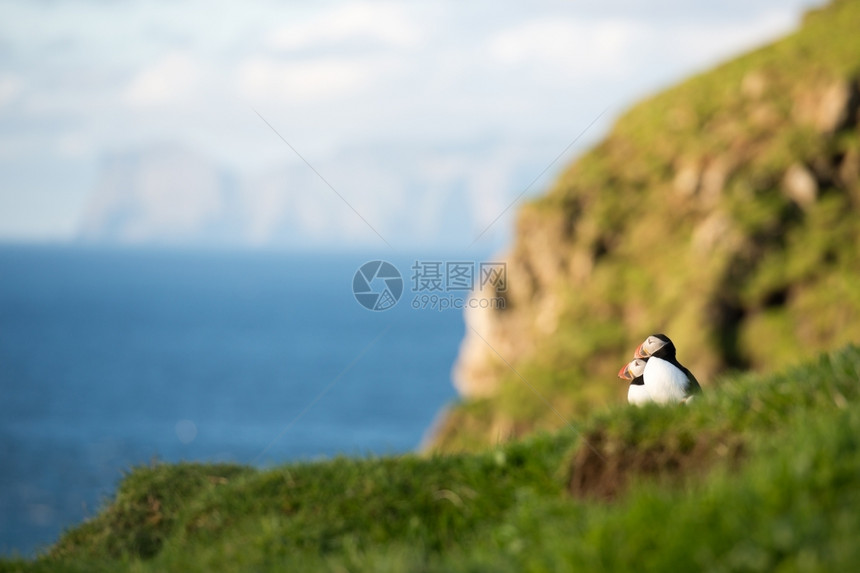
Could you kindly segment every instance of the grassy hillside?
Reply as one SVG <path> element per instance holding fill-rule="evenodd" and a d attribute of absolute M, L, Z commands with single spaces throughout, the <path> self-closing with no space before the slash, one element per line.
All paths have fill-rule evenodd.
<path fill-rule="evenodd" d="M 860 339 L 860 33 L 860 1 L 844 0 L 808 14 L 799 30 L 791 36 L 695 77 L 639 103 L 622 116 L 602 142 L 574 162 L 547 194 L 520 209 L 515 241 L 508 254 L 507 308 L 469 311 L 467 333 L 456 374 L 463 399 L 441 424 L 433 447 L 445 451 L 469 450 L 562 424 L 510 368 L 510 364 L 569 418 L 579 419 L 595 407 L 623 400 L 624 385 L 613 383 L 615 372 L 629 359 L 632 348 L 653 332 L 665 332 L 678 344 L 679 358 L 709 389 L 715 376 L 730 370 L 769 370 Z"/>
<path fill-rule="evenodd" d="M 97 517 L 67 532 L 37 560 L 0 562 L 2 571 L 530 571 L 563 570 L 851 571 L 860 568 L 860 351 L 856 345 L 791 368 L 820 351 L 860 340 L 860 21 L 860 0 L 843 0 L 808 15 L 798 33 L 656 95 L 625 113 L 604 141 L 573 164 L 549 193 L 520 210 L 516 240 L 508 256 L 507 309 L 466 315 L 475 333 L 465 341 L 457 376 L 465 398 L 448 412 L 427 455 L 292 464 L 267 470 L 225 465 L 177 464 L 134 468 Z M 654 330 L 668 332 L 679 346 L 679 356 L 704 382 L 705 394 L 686 407 L 627 408 L 615 373 L 638 343 Z"/>
<path fill-rule="evenodd" d="M 94 519 L 69 531 L 37 561 L 0 561 L 0 571 L 375 571 L 710 570 L 772 570 L 847 571 L 860 567 L 860 374 L 860 347 L 849 347 L 803 366 L 773 375 L 742 375 L 725 378 L 719 388 L 686 407 L 612 408 L 588 419 L 579 429 L 539 435 L 474 454 L 366 459 L 338 459 L 259 470 L 236 466 L 185 464 L 135 468 L 123 481 L 114 499 Z"/>

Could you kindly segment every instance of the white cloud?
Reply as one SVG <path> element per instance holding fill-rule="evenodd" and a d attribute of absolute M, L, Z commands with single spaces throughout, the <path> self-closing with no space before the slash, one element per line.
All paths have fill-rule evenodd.
<path fill-rule="evenodd" d="M 60 135 L 57 139 L 56 152 L 61 156 L 70 159 L 79 159 L 88 157 L 93 151 L 93 147 L 91 139 L 86 133 L 80 132 L 73 132 Z"/>
<path fill-rule="evenodd" d="M 178 3 L 13 3 L 0 31 L 12 49 L 5 51 L 0 83 L 0 159 L 14 164 L 25 160 L 54 171 L 59 160 L 92 166 L 103 152 L 174 140 L 250 176 L 296 158 L 253 113 L 253 106 L 339 188 L 352 193 L 365 180 L 367 192 L 349 196 L 386 235 L 400 223 L 387 190 L 407 189 L 402 200 L 415 203 L 409 228 L 431 239 L 446 221 L 431 214 L 447 210 L 449 193 L 471 193 L 461 201 L 481 224 L 505 204 L 506 183 L 516 176 L 523 186 L 605 107 L 606 114 L 576 146 L 598 137 L 622 105 L 789 29 L 809 0 L 735 0 L 720 5 L 696 6 L 675 1 L 646 9 L 631 2 L 437 3 L 335 0 L 311 4 L 256 0 L 245 2 L 190 0 Z M 347 208 L 345 222 L 332 223 L 330 212 L 295 200 L 292 207 L 304 214 L 306 234 L 333 233 L 345 224 L 357 224 L 355 234 L 369 231 Z M 260 196 L 251 240 L 263 243 L 274 236 L 282 221 L 271 216 L 280 203 L 274 193 Z M 392 159 L 390 149 L 436 149 L 445 162 L 423 171 L 397 169 L 400 162 L 415 167 L 416 160 Z M 538 159 L 488 152 L 498 144 L 528 150 L 544 144 Z M 77 214 L 46 201 L 45 216 L 76 218 Z M 13 181 L 0 169 L 0 200 Z M 77 191 L 92 187 L 92 181 L 69 182 Z M 356 149 L 374 146 L 374 156 L 357 155 Z M 0 235 L 13 218 L 0 220 Z M 26 214 L 36 226 L 38 210 Z M 372 174 L 360 164 L 378 165 Z M 391 181 L 378 174 L 395 172 Z"/>
<path fill-rule="evenodd" d="M 124 100 L 134 107 L 143 107 L 159 105 L 185 103 L 189 101 L 194 94 L 204 73 L 200 65 L 191 54 L 175 52 L 165 56 L 152 65 L 141 70 L 133 79 L 124 91 Z"/>
<path fill-rule="evenodd" d="M 788 8 L 784 8 L 766 12 L 756 18 L 741 22 L 725 22 L 718 26 L 712 26 L 705 23 L 697 23 L 693 25 L 679 25 L 663 30 L 656 28 L 651 30 L 650 40 L 661 45 L 665 54 L 672 54 L 682 60 L 699 66 L 712 63 L 764 44 L 767 40 L 776 38 L 791 31 L 797 23 L 797 12 Z M 682 46 L 683 50 L 677 50 L 676 46 Z"/>
<path fill-rule="evenodd" d="M 417 44 L 421 36 L 420 30 L 411 19 L 402 5 L 390 3 L 370 2 L 359 2 L 339 5 L 327 11 L 315 15 L 307 21 L 281 26 L 272 31 L 267 38 L 268 47 L 278 50 L 298 51 L 312 48 L 331 47 L 354 42 L 376 44 L 380 46 L 403 48 Z"/>
<path fill-rule="evenodd" d="M 269 58 L 256 58 L 248 60 L 240 65 L 237 72 L 240 94 L 252 100 L 285 100 L 293 102 L 313 102 L 321 99 L 338 98 L 347 99 L 368 88 L 388 70 L 392 68 L 392 62 L 386 58 L 338 58 L 330 57 L 296 61 L 280 61 Z"/>
<path fill-rule="evenodd" d="M 620 20 L 587 20 L 538 18 L 499 32 L 488 39 L 488 52 L 496 64 L 509 67 L 549 66 L 559 70 L 565 70 L 572 75 L 595 74 L 616 75 L 627 68 L 626 62 L 632 48 L 643 35 L 643 26 L 637 23 Z"/>
<path fill-rule="evenodd" d="M 519 78 L 522 83 L 542 88 L 545 97 L 562 90 L 589 90 L 593 92 L 614 93 L 651 91 L 672 83 L 693 72 L 707 68 L 789 32 L 796 26 L 798 15 L 795 7 L 775 7 L 744 20 L 727 18 L 715 21 L 687 16 L 670 20 L 603 17 L 578 18 L 574 16 L 558 18 L 537 17 L 496 32 L 487 38 L 485 53 L 491 69 L 500 69 Z M 630 95 L 626 94 L 620 101 L 631 101 Z"/>
<path fill-rule="evenodd" d="M 23 81 L 18 77 L 13 75 L 5 74 L 0 77 L 0 108 L 14 101 L 23 90 Z"/>

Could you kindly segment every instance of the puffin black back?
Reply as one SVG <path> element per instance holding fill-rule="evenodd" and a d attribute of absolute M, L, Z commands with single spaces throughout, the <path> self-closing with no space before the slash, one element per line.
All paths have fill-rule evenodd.
<path fill-rule="evenodd" d="M 666 335 L 662 333 L 654 333 L 650 337 L 656 338 L 666 343 L 651 354 L 651 357 L 662 359 L 668 362 L 682 371 L 687 377 L 689 381 L 689 393 L 692 394 L 702 393 L 701 387 L 696 378 L 691 371 L 679 362 L 677 358 L 677 350 L 672 340 Z"/>
<path fill-rule="evenodd" d="M 689 369 L 680 363 L 677 359 L 677 350 L 673 342 L 664 334 L 656 334 L 652 335 L 666 342 L 666 344 L 655 352 L 652 356 L 663 359 L 671 363 L 682 371 L 688 378 L 690 382 L 690 394 L 702 393 L 701 387 L 696 378 Z"/>

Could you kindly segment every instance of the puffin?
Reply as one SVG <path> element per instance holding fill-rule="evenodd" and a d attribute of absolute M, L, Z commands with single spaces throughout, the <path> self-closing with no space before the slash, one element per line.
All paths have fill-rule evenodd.
<path fill-rule="evenodd" d="M 619 378 L 630 381 L 628 392 L 628 402 L 632 405 L 640 406 L 654 401 L 645 387 L 643 375 L 647 362 L 645 359 L 635 358 L 623 367 L 622 367 L 618 374 Z"/>
<path fill-rule="evenodd" d="M 679 363 L 676 357 L 676 348 L 673 342 L 664 334 L 652 334 L 635 350 L 635 358 L 647 360 L 643 373 L 644 386 L 654 401 L 660 404 L 675 403 L 687 403 L 697 394 L 701 393 L 701 388 L 695 377 L 689 370 Z"/>

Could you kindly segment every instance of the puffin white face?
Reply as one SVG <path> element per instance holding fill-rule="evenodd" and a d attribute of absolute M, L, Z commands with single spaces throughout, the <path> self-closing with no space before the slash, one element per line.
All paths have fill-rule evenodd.
<path fill-rule="evenodd" d="M 647 337 L 645 341 L 636 348 L 635 357 L 641 359 L 645 359 L 651 356 L 668 343 L 657 336 L 652 335 Z"/>
<path fill-rule="evenodd" d="M 646 363 L 646 360 L 637 358 L 626 364 L 619 372 L 617 377 L 630 381 L 642 375 L 644 371 Z"/>

